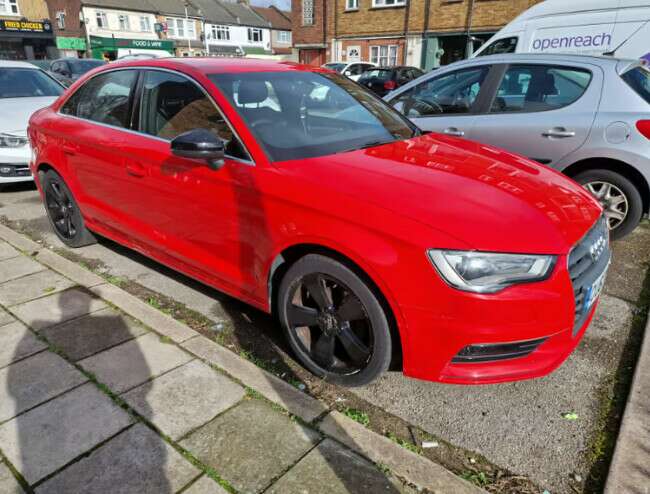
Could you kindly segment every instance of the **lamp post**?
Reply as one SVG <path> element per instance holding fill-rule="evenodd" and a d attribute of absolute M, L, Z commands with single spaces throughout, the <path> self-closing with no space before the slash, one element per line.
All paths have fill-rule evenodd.
<path fill-rule="evenodd" d="M 192 52 L 191 47 L 191 41 L 189 35 L 189 24 L 188 7 L 188 3 L 186 0 L 184 3 L 186 24 L 184 32 L 187 34 L 188 52 L 188 54 L 190 57 Z"/>

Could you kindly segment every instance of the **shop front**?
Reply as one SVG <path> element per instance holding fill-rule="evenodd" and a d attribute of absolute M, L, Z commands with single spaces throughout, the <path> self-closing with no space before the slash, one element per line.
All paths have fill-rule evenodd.
<path fill-rule="evenodd" d="M 47 21 L 13 20 L 4 20 L 0 19 L 0 59 L 9 60 L 44 59 L 58 57 L 58 51 L 56 47 L 52 27 L 52 25 Z"/>
<path fill-rule="evenodd" d="M 86 48 L 86 39 L 75 37 L 67 37 L 57 36 L 56 41 L 56 45 L 59 50 L 62 57 L 80 58 L 85 56 Z"/>
<path fill-rule="evenodd" d="M 166 40 L 130 39 L 111 37 L 105 37 L 91 36 L 90 40 L 92 55 L 93 58 L 111 61 L 127 55 L 146 54 L 158 57 L 163 57 L 174 56 L 174 42 Z"/>

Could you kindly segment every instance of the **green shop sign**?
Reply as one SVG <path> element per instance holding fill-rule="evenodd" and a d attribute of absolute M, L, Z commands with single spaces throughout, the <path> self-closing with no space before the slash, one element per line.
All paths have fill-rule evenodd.
<path fill-rule="evenodd" d="M 144 40 L 134 39 L 112 38 L 90 36 L 90 43 L 93 50 L 98 49 L 107 50 L 130 49 L 148 49 L 165 50 L 172 54 L 174 51 L 174 42 L 166 40 Z"/>
<path fill-rule="evenodd" d="M 82 51 L 86 50 L 86 42 L 83 38 L 61 37 L 56 37 L 56 45 L 58 49 L 67 50 L 73 50 Z"/>

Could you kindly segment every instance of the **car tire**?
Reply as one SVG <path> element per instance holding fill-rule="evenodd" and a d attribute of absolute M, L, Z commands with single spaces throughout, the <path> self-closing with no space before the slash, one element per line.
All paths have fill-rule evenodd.
<path fill-rule="evenodd" d="M 84 220 L 78 205 L 72 193 L 61 176 L 53 170 L 48 170 L 40 175 L 40 182 L 43 192 L 45 209 L 51 225 L 58 238 L 68 247 L 77 248 L 96 243 L 96 237 L 86 228 Z"/>
<path fill-rule="evenodd" d="M 610 230 L 611 240 L 620 239 L 632 232 L 638 226 L 643 214 L 643 202 L 640 192 L 628 178 L 616 172 L 605 169 L 592 169 L 580 173 L 572 178 L 592 192 L 604 208 Z M 622 221 L 617 219 L 612 229 L 612 214 L 621 214 L 618 209 L 621 205 L 625 206 L 625 216 Z M 626 203 L 614 205 L 612 201 L 623 195 Z M 605 194 L 606 190 L 611 190 L 610 199 L 598 195 Z"/>
<path fill-rule="evenodd" d="M 391 333 L 387 316 L 375 293 L 356 273 L 340 262 L 322 255 L 310 254 L 301 258 L 289 268 L 280 285 L 277 304 L 280 320 L 291 348 L 300 361 L 309 371 L 329 382 L 348 387 L 362 386 L 371 382 L 387 370 L 391 362 L 392 348 Z M 330 348 L 332 355 L 329 359 Z"/>

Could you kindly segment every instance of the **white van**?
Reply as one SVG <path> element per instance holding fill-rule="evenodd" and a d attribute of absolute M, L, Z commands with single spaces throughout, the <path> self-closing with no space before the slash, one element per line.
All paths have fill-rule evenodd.
<path fill-rule="evenodd" d="M 588 55 L 612 54 L 619 58 L 646 58 L 650 62 L 650 0 L 547 0 L 532 7 L 516 18 L 485 43 L 473 56 L 479 56 L 503 53 L 570 53 Z"/>

